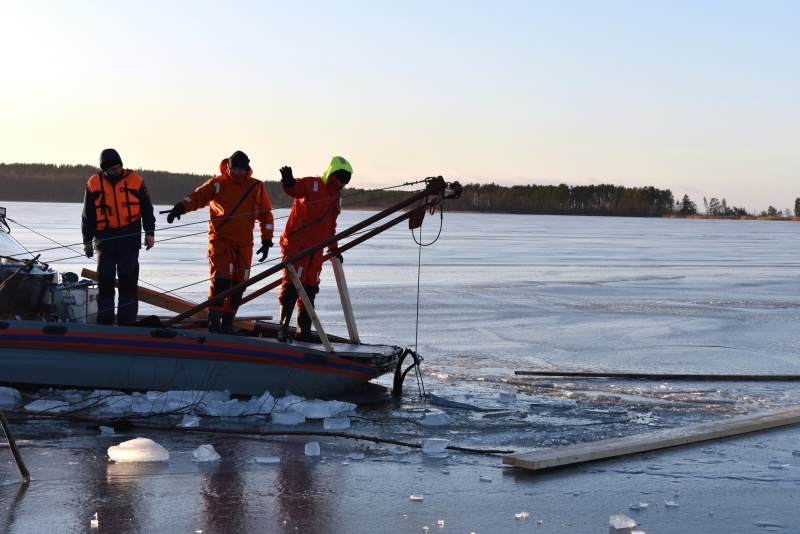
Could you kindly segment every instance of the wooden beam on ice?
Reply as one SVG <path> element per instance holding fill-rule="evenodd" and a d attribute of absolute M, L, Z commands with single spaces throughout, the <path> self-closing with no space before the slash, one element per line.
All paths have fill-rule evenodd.
<path fill-rule="evenodd" d="M 653 380 L 710 381 L 795 381 L 800 380 L 800 375 L 793 374 L 789 375 L 751 375 L 713 374 L 661 373 L 634 373 L 612 372 L 574 371 L 531 371 L 517 370 L 514 375 L 519 376 L 546 377 L 581 378 L 612 378 Z"/>
<path fill-rule="evenodd" d="M 507 455 L 503 457 L 503 464 L 533 470 L 538 470 L 650 451 L 779 427 L 800 423 L 800 405 L 765 412 L 735 417 L 723 420 L 688 426 L 668 429 L 640 435 L 615 438 L 580 444 Z"/>

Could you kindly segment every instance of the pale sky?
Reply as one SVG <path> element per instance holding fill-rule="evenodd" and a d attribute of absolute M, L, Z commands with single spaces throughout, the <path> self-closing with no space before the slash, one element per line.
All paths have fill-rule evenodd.
<path fill-rule="evenodd" d="M 278 180 L 280 166 L 292 165 L 296 176 L 319 175 L 334 154 L 348 158 L 354 166 L 354 187 L 385 187 L 436 175 L 466 183 L 654 186 L 671 190 L 677 199 L 688 193 L 702 210 L 702 199 L 715 197 L 751 211 L 792 208 L 800 187 L 800 0 L 704 0 L 352 1 L 172 1 L 0 0 L 0 163 L 96 164 L 102 148 L 116 147 L 127 167 L 215 175 L 220 160 L 238 149 L 247 152 L 257 178 Z"/>

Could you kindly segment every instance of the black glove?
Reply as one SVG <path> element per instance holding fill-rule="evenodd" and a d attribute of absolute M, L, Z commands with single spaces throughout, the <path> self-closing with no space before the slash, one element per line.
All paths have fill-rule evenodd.
<path fill-rule="evenodd" d="M 334 250 L 329 249 L 328 252 L 333 255 L 338 259 L 340 263 L 343 263 L 343 257 L 341 253 L 337 251 L 339 250 L 337 249 L 332 249 Z"/>
<path fill-rule="evenodd" d="M 262 254 L 262 257 L 257 261 L 264 262 L 267 257 L 269 249 L 273 246 L 273 242 L 269 240 L 262 240 L 262 246 L 256 252 L 256 254 Z"/>
<path fill-rule="evenodd" d="M 84 243 L 83 246 L 85 254 L 87 258 L 92 258 L 94 253 L 93 244 L 91 243 Z"/>
<path fill-rule="evenodd" d="M 180 219 L 181 215 L 185 214 L 186 210 L 185 206 L 181 203 L 177 203 L 172 208 L 167 216 L 167 223 L 172 224 L 175 219 Z"/>
<path fill-rule="evenodd" d="M 281 176 L 281 180 L 283 187 L 287 188 L 291 188 L 296 182 L 293 176 L 291 167 L 285 166 L 280 169 Z"/>

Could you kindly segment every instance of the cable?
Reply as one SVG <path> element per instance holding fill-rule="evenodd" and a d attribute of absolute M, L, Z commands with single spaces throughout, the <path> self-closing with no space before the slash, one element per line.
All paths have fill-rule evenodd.
<path fill-rule="evenodd" d="M 418 248 L 418 269 L 417 286 L 416 309 L 416 315 L 414 352 L 418 355 L 418 344 L 419 322 L 420 305 L 421 283 L 421 262 L 422 244 Z M 419 363 L 415 357 L 415 375 L 417 380 L 418 390 L 423 400 L 426 398 L 424 383 Z M 420 241 L 421 239 L 421 225 L 420 227 Z"/>

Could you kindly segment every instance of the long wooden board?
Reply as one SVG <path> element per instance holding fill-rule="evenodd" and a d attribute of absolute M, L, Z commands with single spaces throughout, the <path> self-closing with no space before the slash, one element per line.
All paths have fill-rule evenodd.
<path fill-rule="evenodd" d="M 795 381 L 800 380 L 800 375 L 795 374 L 787 375 L 741 375 L 723 374 L 647 373 L 602 372 L 582 371 L 569 372 L 565 371 L 529 371 L 517 370 L 514 375 L 519 376 L 546 377 L 581 378 L 615 378 L 652 380 L 711 381 Z"/>
<path fill-rule="evenodd" d="M 160 308 L 168 310 L 177 313 L 182 313 L 196 306 L 196 303 L 163 293 L 139 286 L 138 291 L 139 300 Z M 254 322 L 251 320 L 237 320 L 233 322 L 238 327 L 250 330 L 254 329 Z M 97 281 L 97 272 L 84 268 L 81 272 L 81 277 L 91 280 Z M 189 316 L 198 319 L 207 319 L 207 310 L 201 310 Z M 114 282 L 118 285 L 118 281 Z"/>
<path fill-rule="evenodd" d="M 638 453 L 720 438 L 794 424 L 800 422 L 800 406 L 796 406 L 695 425 L 673 428 L 640 435 L 609 439 L 575 445 L 512 454 L 503 456 L 503 464 L 533 470 L 537 470 Z"/>

